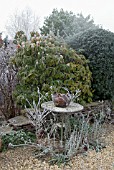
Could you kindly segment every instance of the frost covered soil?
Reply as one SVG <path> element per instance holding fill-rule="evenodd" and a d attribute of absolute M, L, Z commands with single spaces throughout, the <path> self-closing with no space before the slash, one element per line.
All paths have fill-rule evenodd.
<path fill-rule="evenodd" d="M 0 170 L 114 170 L 114 125 L 106 124 L 104 126 L 104 132 L 102 135 L 102 139 L 105 141 L 106 147 L 99 152 L 97 152 L 93 150 L 90 150 L 86 153 L 88 154 L 80 154 L 74 157 L 69 163 L 70 166 L 66 165 L 68 166 L 62 167 L 64 166 L 58 167 L 57 165 L 51 166 L 46 162 L 48 161 L 39 160 L 33 157 L 33 153 L 34 149 L 29 147 L 24 147 L 12 149 L 10 149 L 6 152 L 4 152 L 0 153 Z"/>

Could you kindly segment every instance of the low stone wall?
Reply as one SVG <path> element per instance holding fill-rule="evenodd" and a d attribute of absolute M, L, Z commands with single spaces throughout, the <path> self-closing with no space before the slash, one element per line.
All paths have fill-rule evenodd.
<path fill-rule="evenodd" d="M 112 112 L 112 105 L 110 101 L 104 101 L 100 102 L 95 102 L 88 104 L 85 106 L 84 105 L 84 109 L 81 112 L 82 114 L 86 116 L 86 115 L 90 114 L 88 115 L 92 118 L 93 118 L 95 114 L 96 115 L 100 113 L 103 113 L 104 117 L 104 120 L 110 121 L 112 119 L 111 114 L 112 114 L 111 110 Z M 13 127 L 15 130 L 22 129 L 22 128 L 26 130 L 31 131 L 33 132 L 35 128 L 31 123 L 29 120 L 29 119 L 26 120 L 25 118 L 26 116 L 28 117 L 27 114 L 26 110 L 23 110 L 22 113 L 23 116 L 18 116 L 20 117 L 18 118 L 23 117 L 23 121 L 21 119 L 21 123 L 20 125 L 19 123 L 20 121 L 18 121 L 18 126 L 17 123 L 15 126 L 16 121 L 13 121 L 13 125 L 11 122 L 11 120 L 15 119 L 14 118 L 9 121 L 10 123 Z M 51 118 L 53 118 L 53 116 L 54 115 L 50 114 L 47 116 L 47 120 Z M 73 115 L 78 116 L 76 112 L 76 115 L 74 113 Z M 58 116 L 56 115 L 58 118 L 59 119 L 59 117 L 60 113 Z M 18 117 L 17 115 L 16 119 Z M 59 122 L 59 120 L 57 121 Z M 23 125 L 22 123 L 23 122 Z"/>
<path fill-rule="evenodd" d="M 103 101 L 93 102 L 89 104 L 85 104 L 87 105 L 83 107 L 85 108 L 81 111 L 82 114 L 86 116 L 86 115 L 90 115 L 88 116 L 93 117 L 99 115 L 101 112 L 103 121 L 105 120 L 106 121 L 110 121 L 114 118 L 113 115 L 112 102 L 107 100 Z"/>

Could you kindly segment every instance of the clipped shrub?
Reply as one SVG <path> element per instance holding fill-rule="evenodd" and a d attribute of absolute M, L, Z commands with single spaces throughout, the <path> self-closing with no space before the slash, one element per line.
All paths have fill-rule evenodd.
<path fill-rule="evenodd" d="M 96 30 L 91 30 L 87 31 L 80 35 L 73 38 L 74 39 L 69 40 L 68 44 L 74 49 L 79 51 L 81 54 L 85 55 L 86 58 L 89 59 L 90 63 L 89 62 L 90 69 L 92 72 L 93 81 L 92 83 L 92 87 L 94 90 L 94 97 L 92 97 L 96 100 L 97 99 L 103 100 L 101 99 L 111 99 L 114 94 L 114 33 L 111 32 L 106 30 L 100 29 L 94 29 Z"/>
<path fill-rule="evenodd" d="M 75 50 L 67 48 L 65 44 L 59 44 L 59 42 L 54 38 L 49 36 L 47 37 L 41 36 L 37 33 L 32 32 L 34 33 L 31 33 L 31 40 L 26 42 L 24 46 L 20 44 L 20 47 L 17 52 L 15 57 L 11 59 L 13 60 L 12 61 L 18 69 L 18 75 L 19 83 L 16 88 L 14 95 L 15 96 L 18 103 L 25 104 L 26 99 L 30 99 L 29 100 L 33 99 L 36 101 L 38 96 L 37 93 L 37 89 L 38 87 L 42 94 L 47 94 L 47 99 L 50 100 L 51 98 L 51 93 L 55 92 L 63 92 L 64 90 L 63 86 L 64 87 L 68 89 L 71 93 L 75 93 L 77 89 L 81 90 L 80 100 L 78 100 L 82 103 L 87 102 L 91 102 L 92 98 L 91 85 L 91 73 L 88 66 L 88 62 L 83 55 L 80 55 L 76 54 Z"/>

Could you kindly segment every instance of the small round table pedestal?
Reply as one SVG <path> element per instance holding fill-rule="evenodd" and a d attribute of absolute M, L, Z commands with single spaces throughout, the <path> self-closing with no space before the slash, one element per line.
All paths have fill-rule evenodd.
<path fill-rule="evenodd" d="M 83 110 L 83 106 L 77 103 L 70 102 L 72 103 L 68 104 L 70 105 L 64 108 L 58 107 L 56 107 L 53 102 L 54 101 L 51 101 L 43 103 L 42 104 L 41 106 L 42 108 L 57 114 L 61 117 L 61 147 L 63 144 L 63 137 L 64 131 L 63 133 L 64 129 L 63 130 L 64 126 L 64 123 L 66 128 L 66 123 L 65 125 L 66 121 L 70 120 L 69 119 L 69 116 L 75 113 L 77 113 L 82 110 Z"/>

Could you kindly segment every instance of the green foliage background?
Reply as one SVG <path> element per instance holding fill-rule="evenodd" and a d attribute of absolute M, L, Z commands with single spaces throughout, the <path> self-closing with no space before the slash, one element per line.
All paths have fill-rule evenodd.
<path fill-rule="evenodd" d="M 85 55 L 86 58 L 89 59 L 90 63 L 89 62 L 90 69 L 92 72 L 93 81 L 92 84 L 92 88 L 95 90 L 94 95 L 94 100 L 110 99 L 114 96 L 114 33 L 111 32 L 106 30 L 100 29 L 94 29 L 96 30 L 91 30 L 87 31 L 82 34 L 71 39 L 68 43 L 73 49 L 78 50 L 81 54 Z"/>
<path fill-rule="evenodd" d="M 41 36 L 37 33 L 31 33 L 31 41 L 27 41 L 24 46 L 23 48 L 23 44 L 18 50 L 15 57 L 13 59 L 12 57 L 12 62 L 18 70 L 18 81 L 19 81 L 15 91 L 14 96 L 16 99 L 18 103 L 23 105 L 26 103 L 26 99 L 30 100 L 31 101 L 32 99 L 37 100 L 38 96 L 37 91 L 37 87 L 39 87 L 41 93 L 43 94 L 47 94 L 47 99 L 51 101 L 51 93 L 55 92 L 64 92 L 63 87 L 67 88 L 71 93 L 75 93 L 77 89 L 81 90 L 81 93 L 79 101 L 80 103 L 91 102 L 92 98 L 91 83 L 91 73 L 88 66 L 88 62 L 83 55 L 79 55 L 72 49 L 67 48 L 65 44 L 60 44 L 55 38 L 50 36 L 46 37 Z"/>

